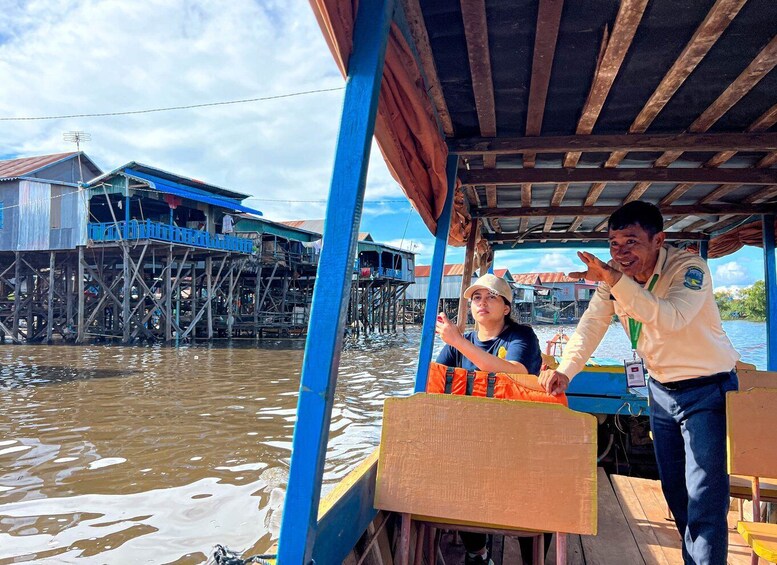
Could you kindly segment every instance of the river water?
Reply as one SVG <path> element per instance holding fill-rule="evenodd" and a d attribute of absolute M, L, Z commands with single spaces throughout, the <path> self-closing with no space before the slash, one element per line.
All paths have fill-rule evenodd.
<path fill-rule="evenodd" d="M 216 543 L 253 554 L 267 550 L 277 538 L 286 482 L 303 350 L 300 342 L 276 342 L 178 347 L 58 346 L 0 346 L 0 563 L 203 563 Z M 383 400 L 388 396 L 409 394 L 412 388 L 420 330 L 409 328 L 394 335 L 378 335 L 347 343 L 342 355 L 325 472 L 325 492 L 378 445 Z M 726 321 L 725 328 L 745 360 L 765 369 L 765 324 Z M 623 331 L 613 325 L 596 354 L 618 359 L 629 354 L 629 343 Z M 542 345 L 560 328 L 540 325 L 536 329 Z"/>

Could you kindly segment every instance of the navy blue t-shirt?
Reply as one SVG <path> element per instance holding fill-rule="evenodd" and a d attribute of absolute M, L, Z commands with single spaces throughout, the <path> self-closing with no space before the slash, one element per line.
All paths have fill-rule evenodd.
<path fill-rule="evenodd" d="M 476 331 L 464 333 L 464 337 L 481 349 L 495 356 L 511 361 L 517 361 L 525 366 L 529 374 L 538 375 L 542 362 L 541 353 L 538 338 L 531 327 L 514 323 L 507 326 L 498 337 L 487 341 L 479 341 Z M 438 363 L 451 367 L 462 367 L 468 370 L 480 370 L 472 362 L 456 349 L 449 345 L 445 345 L 436 359 Z M 503 355 L 498 354 L 503 347 L 505 351 Z"/>

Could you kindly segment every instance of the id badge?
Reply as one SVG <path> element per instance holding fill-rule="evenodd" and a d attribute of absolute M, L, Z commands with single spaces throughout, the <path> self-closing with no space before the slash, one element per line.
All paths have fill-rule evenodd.
<path fill-rule="evenodd" d="M 628 387 L 643 387 L 647 386 L 646 379 L 646 375 L 644 365 L 642 359 L 637 359 L 633 360 L 625 360 L 624 364 Z"/>

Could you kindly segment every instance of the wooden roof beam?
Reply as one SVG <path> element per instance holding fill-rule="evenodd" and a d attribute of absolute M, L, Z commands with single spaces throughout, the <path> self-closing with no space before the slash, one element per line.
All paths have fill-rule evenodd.
<path fill-rule="evenodd" d="M 532 65 L 532 73 L 528 101 L 526 131 L 526 137 L 540 136 L 541 132 L 548 90 L 552 69 L 564 0 L 541 0 L 539 5 Z M 529 151 L 524 154 L 523 161 L 524 167 L 533 167 L 536 159 L 536 153 Z"/>
<path fill-rule="evenodd" d="M 705 132 L 711 127 L 777 65 L 777 35 L 759 53 L 756 57 L 748 66 L 726 90 L 689 126 L 688 130 L 693 133 Z M 672 150 L 664 153 L 656 160 L 654 167 L 667 167 L 681 156 L 684 151 L 678 150 Z M 649 186 L 649 184 L 638 184 L 626 198 L 624 203 L 640 198 Z"/>
<path fill-rule="evenodd" d="M 495 102 L 488 41 L 488 33 L 485 0 L 461 0 L 461 8 L 474 96 L 481 135 L 487 137 L 496 137 L 496 126 Z M 483 162 L 484 169 L 493 169 L 496 165 L 496 157 L 492 155 L 484 155 Z M 487 199 L 496 200 L 496 186 L 487 186 Z M 498 220 L 491 222 L 492 229 L 496 232 L 501 230 Z"/>
<path fill-rule="evenodd" d="M 576 129 L 577 135 L 590 135 L 627 53 L 647 5 L 647 0 L 636 0 L 632 1 L 623 1 L 620 6 L 613 29 L 612 35 L 608 37 L 606 28 L 591 88 Z M 574 167 L 579 163 L 582 151 L 571 151 L 564 156 L 563 167 Z M 559 186 L 552 196 L 556 199 L 563 198 L 567 189 Z M 549 217 L 545 223 L 544 228 L 547 232 L 552 228 L 553 218 Z M 576 219 L 568 231 L 574 231 L 580 224 L 582 220 Z"/>
<path fill-rule="evenodd" d="M 597 217 L 608 216 L 620 208 L 620 206 L 597 206 L 593 207 L 573 206 L 563 206 L 559 207 L 536 207 L 488 208 L 472 211 L 473 218 L 518 218 L 541 217 L 550 215 L 567 217 L 576 216 L 590 216 Z M 669 206 L 660 208 L 662 214 L 671 215 L 721 215 L 725 214 L 732 215 L 772 214 L 777 213 L 777 204 L 738 204 L 710 205 L 697 205 Z M 569 237 L 569 233 L 564 234 Z"/>
<path fill-rule="evenodd" d="M 459 177 L 463 185 L 522 185 L 528 183 L 546 184 L 551 183 L 633 183 L 649 182 L 709 184 L 777 184 L 777 169 L 737 168 L 719 168 L 715 169 L 693 168 L 598 168 L 558 169 L 546 168 L 524 169 L 504 169 L 459 170 Z"/>
<path fill-rule="evenodd" d="M 744 133 L 689 133 L 663 134 L 622 134 L 555 136 L 505 138 L 464 138 L 448 140 L 449 152 L 465 157 L 485 154 L 499 156 L 526 153 L 566 153 L 571 151 L 588 152 L 609 152 L 617 150 L 648 152 L 664 152 L 669 149 L 684 151 L 719 151 L 721 154 L 740 151 L 765 152 L 777 150 L 777 132 L 766 132 L 777 120 L 777 105 L 758 118 Z M 715 162 L 711 160 L 709 166 L 716 166 Z M 713 159 L 717 160 L 721 159 L 717 154 Z"/>
<path fill-rule="evenodd" d="M 683 50 L 635 119 L 629 129 L 629 133 L 644 133 L 680 87 L 690 75 L 716 42 L 743 6 L 747 0 L 718 0 L 709 12 Z M 613 153 L 608 160 L 609 166 L 617 166 L 627 155 L 628 151 L 622 150 Z"/>
<path fill-rule="evenodd" d="M 538 11 L 532 67 L 532 73 L 527 111 L 526 137 L 540 136 L 541 131 L 558 34 L 563 7 L 563 0 L 541 0 Z M 536 152 L 530 151 L 523 154 L 523 167 L 530 168 L 535 167 L 536 157 Z M 531 205 L 531 184 L 524 184 L 521 191 L 522 199 L 522 205 Z M 519 226 L 519 231 L 524 232 L 528 229 L 528 219 L 522 219 Z"/>
<path fill-rule="evenodd" d="M 496 136 L 496 122 L 493 83 L 491 68 L 485 4 L 485 0 L 461 0 L 461 9 L 464 26 L 470 71 L 472 80 L 473 90 L 481 135 L 488 137 Z"/>
<path fill-rule="evenodd" d="M 605 232 L 577 232 L 571 233 L 564 231 L 558 231 L 554 232 L 537 232 L 526 234 L 522 234 L 518 232 L 497 234 L 487 234 L 486 239 L 491 242 L 509 242 L 518 240 L 523 241 L 539 241 L 548 240 L 552 241 L 565 240 L 607 240 L 609 235 Z M 666 232 L 666 239 L 670 241 L 697 240 L 708 240 L 710 235 L 699 232 L 691 232 L 683 231 L 681 232 Z"/>
<path fill-rule="evenodd" d="M 580 135 L 587 135 L 591 133 L 630 46 L 649 0 L 625 0 L 621 3 L 617 17 L 600 63 L 597 67 L 593 83 L 577 126 L 576 132 Z M 567 156 L 564 167 L 574 167 L 580 159 L 580 152 L 575 152 Z"/>
<path fill-rule="evenodd" d="M 451 137 L 455 134 L 452 121 L 444 96 L 439 78 L 422 12 L 418 0 L 402 0 L 402 4 L 406 21 L 417 50 L 421 66 L 427 85 L 427 92 L 435 107 L 441 126 L 446 137 Z"/>
<path fill-rule="evenodd" d="M 775 104 L 748 127 L 748 131 L 763 131 L 772 127 L 777 121 L 777 104 Z M 741 184 L 732 184 L 730 185 L 722 185 L 717 188 L 700 200 L 701 203 L 709 203 L 717 200 L 741 187 Z M 728 161 L 735 153 L 735 151 L 724 151 L 717 154 L 702 166 L 710 168 L 716 167 Z M 671 204 L 693 185 L 681 184 L 676 187 L 665 197 L 661 200 L 660 204 L 665 205 Z M 769 168 L 777 159 L 777 153 L 770 153 L 758 162 L 755 166 L 757 168 Z"/>
<path fill-rule="evenodd" d="M 644 133 L 657 116 L 706 55 L 741 9 L 746 0 L 718 0 L 711 9 L 690 40 L 629 128 L 630 133 Z M 628 154 L 628 150 L 620 150 L 612 153 L 605 163 L 605 167 L 616 167 Z M 638 185 L 625 201 L 636 200 L 646 191 L 649 185 Z M 600 224 L 595 229 L 599 230 L 604 227 Z"/>

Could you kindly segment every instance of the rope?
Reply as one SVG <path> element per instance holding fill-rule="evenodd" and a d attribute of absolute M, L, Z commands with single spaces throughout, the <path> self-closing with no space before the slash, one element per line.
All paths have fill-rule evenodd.
<path fill-rule="evenodd" d="M 277 555 L 269 554 L 263 554 L 248 557 L 244 559 L 238 556 L 236 552 L 230 550 L 224 546 L 217 544 L 214 548 L 212 559 L 216 565 L 245 565 L 249 564 L 272 565 L 277 557 Z"/>

